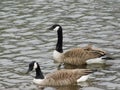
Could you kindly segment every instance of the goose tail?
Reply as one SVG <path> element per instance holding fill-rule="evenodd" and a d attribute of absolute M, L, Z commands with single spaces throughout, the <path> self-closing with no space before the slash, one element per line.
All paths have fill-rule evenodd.
<path fill-rule="evenodd" d="M 96 69 L 90 70 L 91 69 L 86 69 L 84 73 L 86 75 L 81 76 L 77 81 L 77 83 L 84 82 L 88 80 L 91 76 L 91 73 L 98 71 Z"/>
<path fill-rule="evenodd" d="M 77 80 L 77 83 L 84 82 L 88 80 L 90 76 L 90 74 L 82 76 Z"/>
<path fill-rule="evenodd" d="M 114 58 L 110 55 L 107 55 L 100 57 L 105 60 L 113 60 Z"/>

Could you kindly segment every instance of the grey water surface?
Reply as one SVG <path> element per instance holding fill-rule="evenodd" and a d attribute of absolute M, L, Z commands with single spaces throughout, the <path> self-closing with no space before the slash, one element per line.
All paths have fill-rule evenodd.
<path fill-rule="evenodd" d="M 39 63 L 44 74 L 47 74 L 57 70 L 57 64 L 53 61 L 52 57 L 52 53 L 55 47 L 56 41 L 56 32 L 47 30 L 52 24 L 57 23 L 63 26 L 64 40 L 64 50 L 74 47 L 82 47 L 88 44 L 92 44 L 96 47 L 102 48 L 111 54 L 114 60 L 107 60 L 105 65 L 100 65 L 86 66 L 86 68 L 94 68 L 99 70 L 92 74 L 91 81 L 83 85 L 79 86 L 49 87 L 45 87 L 44 90 L 120 90 L 120 0 L 1 0 L 0 3 L 0 90 L 37 90 L 41 89 L 31 82 L 35 75 L 35 72 L 31 72 L 30 74 L 25 74 L 28 68 L 28 64 L 32 61 L 36 61 Z M 68 66 L 67 68 L 72 68 Z"/>

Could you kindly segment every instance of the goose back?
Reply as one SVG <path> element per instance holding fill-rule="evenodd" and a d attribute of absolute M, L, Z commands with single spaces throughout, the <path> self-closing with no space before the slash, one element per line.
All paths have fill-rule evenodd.
<path fill-rule="evenodd" d="M 65 85 L 76 84 L 78 79 L 82 76 L 84 75 L 88 75 L 87 74 L 91 73 L 91 70 L 87 69 L 76 69 L 72 70 L 60 70 L 56 72 L 46 75 L 45 79 L 38 85 L 42 85 L 45 86 L 43 85 L 52 86 L 61 86 Z"/>
<path fill-rule="evenodd" d="M 105 52 L 104 51 L 99 49 L 95 49 L 89 48 L 90 49 L 86 48 L 74 48 L 68 51 L 63 54 L 63 58 L 62 59 L 61 58 L 62 62 L 70 64 L 79 65 L 86 64 L 86 61 L 90 59 L 97 58 L 105 55 Z"/>

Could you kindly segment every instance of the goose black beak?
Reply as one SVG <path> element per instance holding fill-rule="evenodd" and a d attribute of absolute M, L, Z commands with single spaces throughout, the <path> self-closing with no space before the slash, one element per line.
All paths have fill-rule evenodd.
<path fill-rule="evenodd" d="M 29 68 L 26 73 L 26 74 L 30 74 L 28 73 L 32 71 L 32 68 Z"/>
<path fill-rule="evenodd" d="M 46 30 L 53 30 L 53 28 L 51 27 Z"/>

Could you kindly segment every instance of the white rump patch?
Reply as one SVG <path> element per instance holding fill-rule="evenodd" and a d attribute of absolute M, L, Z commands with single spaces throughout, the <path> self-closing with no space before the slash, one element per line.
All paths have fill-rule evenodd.
<path fill-rule="evenodd" d="M 57 31 L 59 30 L 59 26 L 57 26 L 52 30 Z"/>
<path fill-rule="evenodd" d="M 58 52 L 59 51 L 54 50 L 53 55 L 54 60 L 58 62 L 61 62 L 62 53 Z"/>
<path fill-rule="evenodd" d="M 88 64 L 96 64 L 94 63 L 98 64 L 102 64 L 106 62 L 101 58 L 93 58 L 95 59 L 90 59 L 85 62 Z"/>
<path fill-rule="evenodd" d="M 83 82 L 87 81 L 90 76 L 91 75 L 83 75 L 85 76 L 81 76 L 77 81 L 77 83 L 82 82 Z"/>
<path fill-rule="evenodd" d="M 36 84 L 42 84 L 44 79 L 33 79 L 33 82 Z"/>
<path fill-rule="evenodd" d="M 37 63 L 35 61 L 33 69 L 35 70 L 37 67 Z"/>

